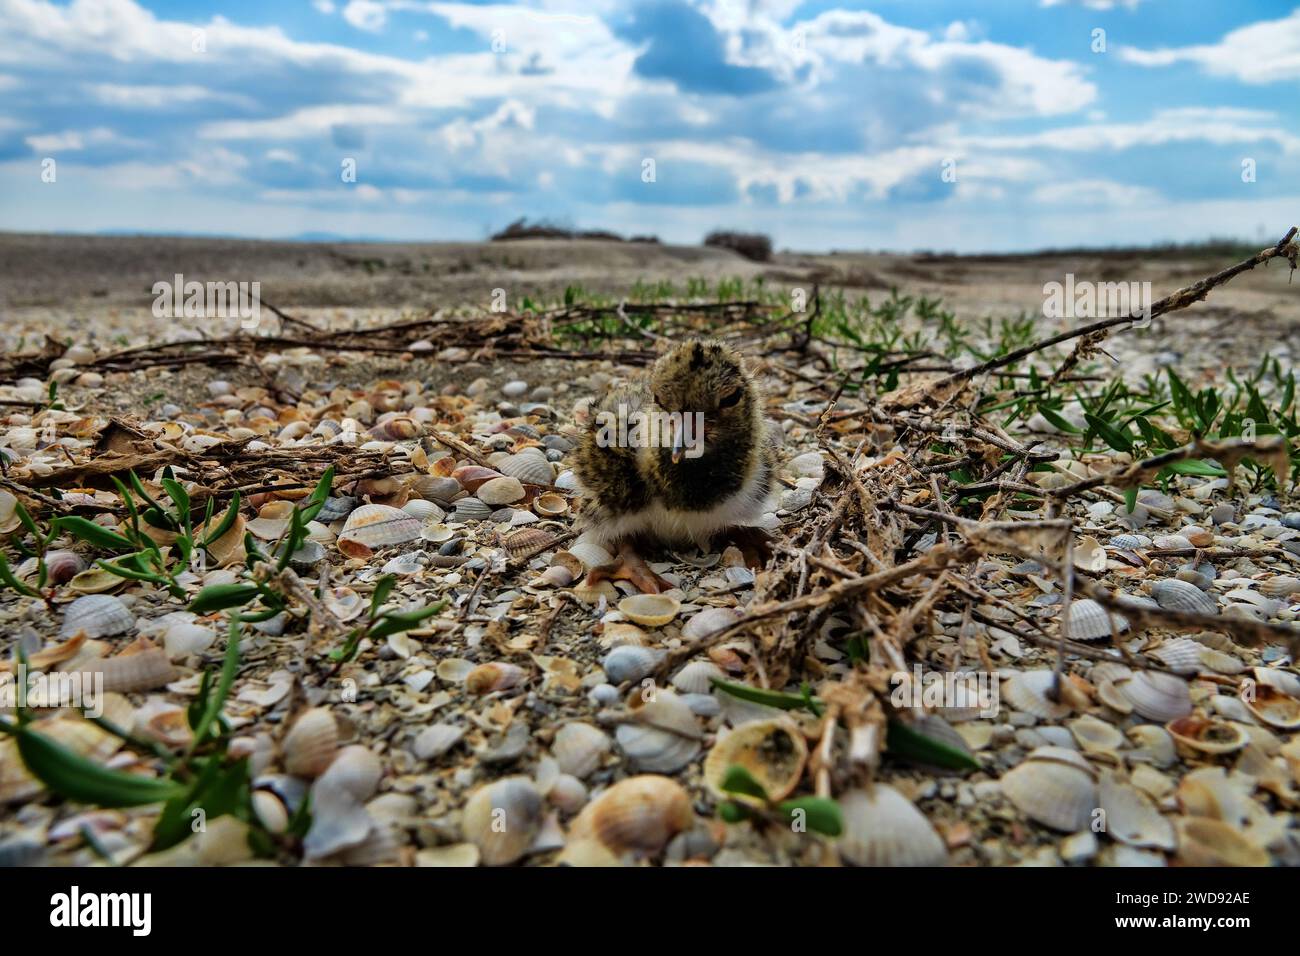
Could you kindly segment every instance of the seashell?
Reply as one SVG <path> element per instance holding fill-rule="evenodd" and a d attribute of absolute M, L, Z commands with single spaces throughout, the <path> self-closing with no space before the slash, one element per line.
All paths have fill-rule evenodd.
<path fill-rule="evenodd" d="M 324 503 L 316 516 L 316 520 L 326 524 L 346 518 L 355 508 L 359 502 L 359 498 L 348 496 L 339 496 L 337 497 L 327 497 Z"/>
<path fill-rule="evenodd" d="M 598 606 L 603 601 L 606 605 L 618 598 L 619 593 L 608 580 L 603 580 L 593 584 L 589 584 L 584 580 L 578 582 L 572 589 L 572 596 L 582 603 L 592 606 Z"/>
<path fill-rule="evenodd" d="M 1144 718 L 1164 724 L 1190 714 L 1192 709 L 1189 687 L 1184 679 L 1175 675 L 1151 671 L 1141 671 L 1116 685 L 1117 691 L 1132 704 L 1135 711 Z"/>
<path fill-rule="evenodd" d="M 442 509 L 433 502 L 420 498 L 416 498 L 408 501 L 402 506 L 401 510 L 423 522 L 442 520 L 445 515 Z"/>
<path fill-rule="evenodd" d="M 423 550 L 396 556 L 385 563 L 380 570 L 382 574 L 395 574 L 401 576 L 407 576 L 420 573 L 425 570 L 428 557 Z"/>
<path fill-rule="evenodd" d="M 455 531 L 447 525 L 443 523 L 438 522 L 426 525 L 421 532 L 421 539 L 434 543 L 443 543 L 452 539 L 455 535 Z"/>
<path fill-rule="evenodd" d="M 481 857 L 478 847 L 471 843 L 458 843 L 449 845 L 422 849 L 416 852 L 416 867 L 477 867 Z"/>
<path fill-rule="evenodd" d="M 531 583 L 538 587 L 552 587 L 563 588 L 572 583 L 575 577 L 570 569 L 561 565 L 552 565 L 543 571 L 541 575 Z"/>
<path fill-rule="evenodd" d="M 1282 599 L 1287 598 L 1300 591 L 1300 578 L 1289 576 L 1278 576 L 1262 581 L 1258 590 L 1267 597 Z"/>
<path fill-rule="evenodd" d="M 682 637 L 692 641 L 698 641 L 734 625 L 742 616 L 732 608 L 710 607 L 702 610 L 690 618 L 682 628 Z M 704 692 L 710 688 L 703 688 Z"/>
<path fill-rule="evenodd" d="M 552 747 L 552 753 L 562 772 L 583 780 L 598 768 L 613 746 L 610 737 L 598 728 L 588 723 L 568 723 L 556 732 Z"/>
<path fill-rule="evenodd" d="M 354 744 L 340 749 L 312 787 L 313 796 L 318 796 L 323 789 L 330 788 L 344 791 L 359 802 L 364 802 L 374 795 L 384 772 L 379 757 L 368 747 Z"/>
<path fill-rule="evenodd" d="M 569 509 L 569 503 L 562 495 L 548 493 L 539 496 L 534 502 L 534 510 L 539 514 L 546 517 L 554 517 L 566 513 Z"/>
<path fill-rule="evenodd" d="M 1173 824 L 1161 814 L 1149 796 L 1111 772 L 1103 772 L 1098 787 L 1099 806 L 1104 811 L 1106 832 L 1115 840 L 1133 847 L 1152 847 L 1171 851 L 1177 846 Z"/>
<path fill-rule="evenodd" d="M 1133 550 L 1141 548 L 1145 548 L 1151 545 L 1151 539 L 1143 535 L 1131 534 L 1123 534 L 1112 537 L 1108 540 L 1107 544 L 1111 547 L 1123 550 Z"/>
<path fill-rule="evenodd" d="M 614 733 L 621 749 L 639 769 L 657 772 L 671 773 L 680 770 L 695 758 L 700 748 L 700 734 L 698 722 L 688 703 L 670 691 L 660 690 L 650 702 L 644 703 L 634 711 L 638 723 L 621 724 Z"/>
<path fill-rule="evenodd" d="M 345 586 L 328 589 L 323 599 L 324 604 L 340 621 L 347 622 L 360 615 L 366 606 L 366 601 L 353 589 Z"/>
<path fill-rule="evenodd" d="M 290 556 L 290 563 L 297 571 L 309 571 L 326 559 L 326 552 L 324 546 L 316 541 L 307 540 L 295 551 Z M 283 546 L 275 550 L 277 558 L 282 554 Z"/>
<path fill-rule="evenodd" d="M 1114 682 L 1110 679 L 1103 679 L 1096 684 L 1097 696 L 1100 702 L 1121 715 L 1126 715 L 1132 713 L 1133 709 L 1132 703 L 1120 693 Z"/>
<path fill-rule="evenodd" d="M 484 864 L 490 866 L 508 865 L 522 858 L 528 851 L 541 828 L 543 820 L 543 798 L 531 781 L 525 776 L 510 776 L 481 787 L 470 796 L 464 807 L 461 826 L 465 838 L 477 846 Z"/>
<path fill-rule="evenodd" d="M 374 824 L 362 803 L 343 787 L 324 785 L 321 777 L 311 788 L 311 825 L 303 840 L 304 858 L 308 860 L 321 859 L 363 844 L 372 832 Z"/>
<path fill-rule="evenodd" d="M 208 555 L 215 561 L 218 567 L 226 567 L 242 563 L 246 554 L 244 540 L 248 525 L 242 514 L 238 514 L 224 534 L 203 546 Z M 210 532 L 215 532 L 223 517 L 219 515 L 215 515 L 199 529 L 198 540 L 204 540 Z"/>
<path fill-rule="evenodd" d="M 476 492 L 481 486 L 491 480 L 502 477 L 502 473 L 490 468 L 477 465 L 469 465 L 456 468 L 450 476 L 464 489 L 472 494 Z"/>
<path fill-rule="evenodd" d="M 455 479 L 449 476 L 420 476 L 413 480 L 409 487 L 414 493 L 443 507 L 447 506 L 464 495 L 465 491 Z"/>
<path fill-rule="evenodd" d="M 664 652 L 631 644 L 624 644 L 611 650 L 602 661 L 602 666 L 609 681 L 615 684 L 621 684 L 628 681 L 639 681 L 652 673 L 664 656 Z"/>
<path fill-rule="evenodd" d="M 177 660 L 207 650 L 217 640 L 217 633 L 212 629 L 192 623 L 177 623 L 166 630 L 163 636 L 163 647 L 170 659 Z"/>
<path fill-rule="evenodd" d="M 1181 611 L 1210 615 L 1218 615 L 1218 606 L 1212 598 L 1195 585 L 1175 578 L 1159 580 L 1151 588 L 1151 595 L 1163 609 Z"/>
<path fill-rule="evenodd" d="M 285 759 L 285 770 L 296 777 L 315 778 L 323 774 L 338 753 L 339 747 L 339 730 L 334 717 L 328 709 L 319 707 L 304 711 L 297 719 L 284 738 L 282 747 Z"/>
<path fill-rule="evenodd" d="M 445 658 L 438 663 L 435 671 L 440 680 L 450 683 L 462 683 L 474 669 L 475 665 L 471 662 L 460 658 Z"/>
<path fill-rule="evenodd" d="M 119 589 L 125 585 L 125 579 L 99 567 L 92 567 L 74 576 L 68 583 L 70 589 L 82 594 L 97 594 Z"/>
<path fill-rule="evenodd" d="M 1275 728 L 1286 730 L 1294 730 L 1300 727 L 1300 699 L 1293 697 L 1277 687 L 1261 683 L 1252 685 L 1248 683 L 1242 687 L 1240 698 L 1247 709 L 1261 722 Z"/>
<path fill-rule="evenodd" d="M 1184 550 L 1192 547 L 1191 541 L 1186 537 L 1182 535 L 1156 535 L 1153 539 L 1153 544 L 1156 550 Z"/>
<path fill-rule="evenodd" d="M 639 594 L 627 597 L 620 601 L 618 607 L 620 612 L 627 618 L 635 623 L 648 627 L 658 627 L 669 623 L 679 612 L 681 605 L 677 599 L 663 594 Z"/>
<path fill-rule="evenodd" d="M 289 527 L 290 517 L 296 506 L 291 501 L 281 500 L 273 500 L 262 506 L 258 513 L 258 517 L 246 523 L 246 530 L 262 540 L 276 540 L 283 536 Z"/>
<path fill-rule="evenodd" d="M 1092 813 L 1097 805 L 1097 788 L 1095 774 L 1084 758 L 1073 751 L 1051 746 L 1035 748 L 1025 761 L 1002 776 L 1000 780 L 1002 791 L 1018 810 L 1037 822 L 1057 830 L 1072 833 L 1088 828 Z"/>
<path fill-rule="evenodd" d="M 122 601 L 115 597 L 102 594 L 91 594 L 76 599 L 67 606 L 59 634 L 64 640 L 82 632 L 91 639 L 121 634 L 132 628 L 135 622 L 134 616 Z"/>
<path fill-rule="evenodd" d="M 1091 641 L 1104 639 L 1112 637 L 1112 625 L 1116 634 L 1126 631 L 1129 626 L 1127 620 L 1118 614 L 1110 613 L 1096 601 L 1085 598 L 1072 601 L 1068 611 L 1068 634 L 1071 639 L 1081 641 Z"/>
<path fill-rule="evenodd" d="M 544 548 L 556 540 L 555 535 L 540 528 L 527 527 L 511 533 L 504 538 L 502 542 L 508 552 L 514 556 L 524 555 Z"/>
<path fill-rule="evenodd" d="M 733 794 L 721 787 L 730 766 L 742 766 L 760 784 L 771 801 L 779 801 L 793 792 L 802 777 L 807 757 L 807 748 L 802 734 L 794 723 L 787 719 L 744 723 L 717 740 L 704 761 L 703 772 L 705 783 L 717 798 L 762 805 L 759 799 L 742 794 Z"/>
<path fill-rule="evenodd" d="M 464 730 L 458 726 L 440 723 L 427 727 L 418 734 L 413 743 L 413 751 L 419 759 L 429 760 L 441 756 L 457 744 L 464 736 Z"/>
<path fill-rule="evenodd" d="M 378 504 L 368 504 L 357 508 L 350 514 L 337 540 L 339 550 L 350 557 L 368 557 L 376 550 L 414 540 L 420 537 L 423 527 L 419 519 L 397 508 Z"/>
<path fill-rule="evenodd" d="M 527 675 L 527 671 L 517 665 L 506 662 L 491 662 L 474 667 L 465 678 L 466 689 L 471 693 L 480 695 L 511 688 L 523 682 Z"/>
<path fill-rule="evenodd" d="M 1256 681 L 1260 684 L 1274 687 L 1294 697 L 1300 698 L 1300 678 L 1292 672 L 1270 667 L 1254 667 L 1252 672 Z"/>
<path fill-rule="evenodd" d="M 1218 673 L 1228 675 L 1234 675 L 1244 672 L 1246 665 L 1233 655 L 1213 648 L 1203 646 L 1198 650 L 1202 666 Z"/>
<path fill-rule="evenodd" d="M 526 454 L 517 454 L 504 459 L 496 465 L 502 474 L 525 484 L 549 486 L 555 481 L 555 472 L 551 463 L 541 456 Z"/>
<path fill-rule="evenodd" d="M 276 834 L 282 834 L 287 831 L 289 824 L 289 817 L 288 812 L 283 803 L 274 793 L 266 790 L 254 790 L 251 796 L 252 808 L 259 822 L 270 832 Z"/>
<path fill-rule="evenodd" d="M 1162 727 L 1150 724 L 1140 724 L 1129 728 L 1128 734 L 1139 745 L 1139 749 L 1131 751 L 1127 755 L 1131 761 L 1147 761 L 1158 767 L 1172 766 L 1177 760 L 1176 748 L 1172 736 Z"/>
<path fill-rule="evenodd" d="M 560 774 L 548 790 L 546 795 L 549 802 L 566 814 L 576 814 L 588 802 L 589 796 L 586 786 L 577 778 L 568 774 Z"/>
<path fill-rule="evenodd" d="M 1066 703 L 1054 701 L 1049 695 L 1055 683 L 1054 671 L 1047 669 L 1019 671 L 1006 680 L 1001 690 L 1002 698 L 1017 710 L 1048 720 L 1058 720 L 1068 715 L 1071 709 Z"/>
<path fill-rule="evenodd" d="M 87 567 L 86 560 L 74 551 L 60 549 L 45 552 L 45 565 L 48 584 L 57 585 L 66 583 L 79 574 L 85 571 Z M 19 577 L 26 579 L 30 576 L 25 567 L 30 563 L 32 573 L 39 569 L 35 559 L 29 559 L 19 570 Z"/>
<path fill-rule="evenodd" d="M 575 841 L 593 840 L 615 855 L 631 854 L 641 856 L 658 854 L 673 836 L 690 828 L 696 822 L 690 796 L 678 783 L 664 776 L 647 774 L 625 778 L 607 789 L 586 806 L 572 824 L 571 835 Z"/>
<path fill-rule="evenodd" d="M 469 521 L 479 521 L 486 520 L 491 514 L 490 506 L 476 497 L 466 497 L 456 501 L 450 516 L 452 520 L 463 523 Z"/>
<path fill-rule="evenodd" d="M 724 671 L 711 661 L 699 660 L 687 663 L 673 676 L 670 682 L 675 689 L 684 694 L 707 694 L 712 692 L 714 679 L 722 679 L 726 676 Z"/>
<path fill-rule="evenodd" d="M 1243 749 L 1251 740 L 1239 725 L 1191 714 L 1166 724 L 1166 729 L 1176 742 L 1193 751 L 1217 755 L 1227 754 Z"/>
<path fill-rule="evenodd" d="M 1218 820 L 1205 817 L 1183 817 L 1178 820 L 1178 861 L 1184 865 L 1202 867 L 1240 866 L 1267 867 L 1270 863 L 1269 853 L 1254 843 L 1237 828 Z"/>
<path fill-rule="evenodd" d="M 0 533 L 8 533 L 17 529 L 21 525 L 21 520 L 17 515 L 17 509 L 18 499 L 12 493 L 0 489 Z"/>
<path fill-rule="evenodd" d="M 478 499 L 488 504 L 497 506 L 510 504 L 522 500 L 525 496 L 525 491 L 522 484 L 518 479 L 507 476 L 503 476 L 490 479 L 479 486 L 475 494 Z"/>
<path fill-rule="evenodd" d="M 839 800 L 844 823 L 844 831 L 836 841 L 837 852 L 845 862 L 858 866 L 942 866 L 948 862 L 947 849 L 942 839 L 921 811 L 904 795 L 888 784 L 878 783 L 868 789 L 847 791 Z"/>
<path fill-rule="evenodd" d="M 1195 674 L 1201 669 L 1202 663 L 1201 652 L 1207 648 L 1198 642 L 1187 638 L 1179 638 L 1167 641 L 1149 653 L 1178 674 Z"/>
<path fill-rule="evenodd" d="M 91 662 L 82 669 L 87 672 L 102 674 L 103 687 L 106 691 L 128 693 L 159 688 L 177 679 L 178 673 L 172 665 L 166 650 L 154 646 L 136 653 L 124 654 Z"/>
<path fill-rule="evenodd" d="M 575 557 L 588 569 L 611 563 L 613 559 L 613 555 L 602 547 L 596 544 L 579 540 L 569 548 L 569 553 Z"/>
<path fill-rule="evenodd" d="M 1075 543 L 1072 549 L 1072 558 L 1074 566 L 1078 569 L 1095 573 L 1104 571 L 1106 567 L 1107 557 L 1104 547 L 1094 537 L 1086 536 Z"/>
<path fill-rule="evenodd" d="M 1065 724 L 1081 748 L 1085 753 L 1114 756 L 1124 746 L 1126 738 L 1114 725 L 1090 715 L 1085 715 Z"/>
<path fill-rule="evenodd" d="M 417 438 L 424 432 L 421 425 L 408 416 L 398 414 L 386 413 L 369 431 L 370 437 L 382 441 L 406 441 Z"/>

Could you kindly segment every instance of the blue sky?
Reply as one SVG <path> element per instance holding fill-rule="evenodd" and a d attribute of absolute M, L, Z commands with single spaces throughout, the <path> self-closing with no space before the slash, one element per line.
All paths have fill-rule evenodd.
<path fill-rule="evenodd" d="M 480 239 L 521 215 L 693 243 L 714 226 L 763 230 L 788 248 L 992 251 L 1232 237 L 1267 241 L 1300 219 L 1300 3 L 1295 0 L 877 0 L 544 0 L 492 4 L 414 0 L 64 0 L 0 0 L 0 230 L 156 232 L 276 238 L 323 234 L 397 240 Z"/>

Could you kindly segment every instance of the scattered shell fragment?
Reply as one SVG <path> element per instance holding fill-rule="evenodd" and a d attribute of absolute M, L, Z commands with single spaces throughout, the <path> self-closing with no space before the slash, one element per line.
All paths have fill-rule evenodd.
<path fill-rule="evenodd" d="M 677 599 L 663 594 L 639 594 L 630 596 L 619 602 L 619 609 L 629 620 L 647 627 L 659 627 L 669 623 L 679 612 L 681 605 Z"/>
<path fill-rule="evenodd" d="M 743 767 L 763 789 L 769 800 L 778 801 L 790 794 L 800 782 L 807 757 L 807 748 L 801 732 L 791 721 L 784 719 L 745 723 L 722 736 L 714 745 L 705 760 L 703 770 L 705 782 L 717 798 L 760 803 L 756 798 L 743 794 L 733 794 L 722 787 L 728 770 L 734 766 Z"/>
<path fill-rule="evenodd" d="M 1102 773 L 1098 788 L 1099 807 L 1106 813 L 1104 819 L 1106 831 L 1112 838 L 1131 846 L 1173 850 L 1176 844 L 1174 827 L 1170 820 L 1161 814 L 1149 796 L 1113 772 L 1107 771 Z"/>

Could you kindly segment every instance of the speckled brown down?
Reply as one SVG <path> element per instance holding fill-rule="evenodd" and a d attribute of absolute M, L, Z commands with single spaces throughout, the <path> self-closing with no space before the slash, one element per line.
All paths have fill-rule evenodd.
<path fill-rule="evenodd" d="M 646 380 L 612 391 L 592 410 L 591 423 L 576 452 L 575 471 L 588 495 L 583 512 L 584 537 L 614 551 L 630 544 L 710 548 L 732 535 L 751 542 L 765 537 L 756 526 L 767 506 L 775 463 L 779 429 L 764 422 L 762 392 L 738 352 L 717 341 L 690 341 L 677 346 L 657 360 Z M 600 412 L 617 414 L 621 405 L 628 416 L 634 411 L 703 413 L 703 435 L 698 457 L 675 452 L 666 441 L 655 447 L 622 447 L 602 440 Z"/>

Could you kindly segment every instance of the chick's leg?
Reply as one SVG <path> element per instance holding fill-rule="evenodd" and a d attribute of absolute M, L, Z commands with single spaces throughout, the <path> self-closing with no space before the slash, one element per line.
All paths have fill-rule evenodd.
<path fill-rule="evenodd" d="M 593 567 L 587 575 L 586 583 L 589 587 L 603 580 L 629 580 L 643 593 L 660 593 L 673 588 L 672 584 L 654 572 L 637 552 L 631 540 L 620 544 L 618 556 L 614 562 Z"/>

